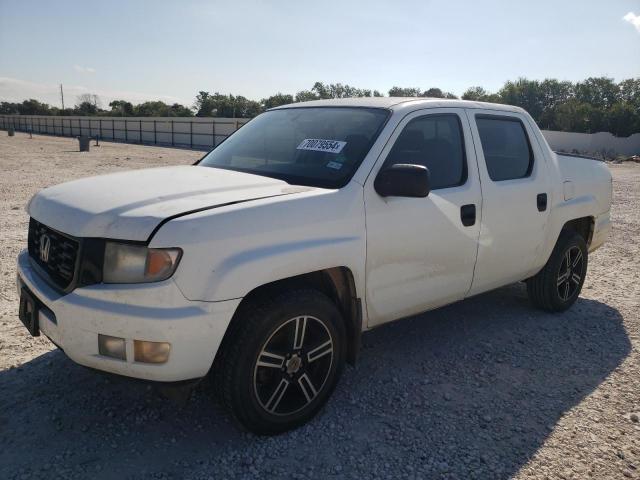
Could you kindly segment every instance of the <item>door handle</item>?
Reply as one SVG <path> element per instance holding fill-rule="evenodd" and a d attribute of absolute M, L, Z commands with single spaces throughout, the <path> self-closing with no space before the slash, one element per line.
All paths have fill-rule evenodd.
<path fill-rule="evenodd" d="M 467 227 L 475 225 L 476 219 L 476 206 L 473 204 L 469 204 L 467 205 L 463 205 L 460 212 L 462 224 Z"/>
<path fill-rule="evenodd" d="M 537 205 L 538 211 L 542 212 L 546 210 L 547 208 L 547 194 L 545 193 L 541 193 L 537 195 Z"/>

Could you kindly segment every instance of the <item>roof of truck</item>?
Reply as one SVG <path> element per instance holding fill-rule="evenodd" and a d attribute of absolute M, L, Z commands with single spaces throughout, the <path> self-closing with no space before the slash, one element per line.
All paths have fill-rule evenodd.
<path fill-rule="evenodd" d="M 398 109 L 415 108 L 434 108 L 438 107 L 445 108 L 449 107 L 468 108 L 478 108 L 508 111 L 512 112 L 516 111 L 521 112 L 522 110 L 518 107 L 507 105 L 473 101 L 436 98 L 422 97 L 358 97 L 356 98 L 348 98 L 317 100 L 295 103 L 277 107 L 274 109 L 291 108 L 318 107 L 328 107 L 330 106 L 343 107 L 385 108 L 394 110 Z"/>

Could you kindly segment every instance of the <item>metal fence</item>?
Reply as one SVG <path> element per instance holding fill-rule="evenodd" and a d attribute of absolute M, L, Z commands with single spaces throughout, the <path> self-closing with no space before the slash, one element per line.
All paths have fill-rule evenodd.
<path fill-rule="evenodd" d="M 83 136 L 121 142 L 182 147 L 197 149 L 209 149 L 215 146 L 246 123 L 248 119 L 183 117 L 90 117 L 68 116 L 0 115 L 0 129 L 7 130 L 11 128 L 18 131 L 69 137 Z"/>

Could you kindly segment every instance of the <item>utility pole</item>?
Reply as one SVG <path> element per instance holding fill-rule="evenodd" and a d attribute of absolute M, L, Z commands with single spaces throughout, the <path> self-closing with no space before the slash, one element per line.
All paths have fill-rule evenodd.
<path fill-rule="evenodd" d="M 60 93 L 61 97 L 62 109 L 63 110 L 65 109 L 64 104 L 63 86 L 64 85 L 60 84 Z"/>

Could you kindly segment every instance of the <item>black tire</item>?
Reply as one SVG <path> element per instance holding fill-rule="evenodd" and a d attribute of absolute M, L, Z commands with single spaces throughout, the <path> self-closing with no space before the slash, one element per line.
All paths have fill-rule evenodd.
<path fill-rule="evenodd" d="M 214 367 L 214 382 L 224 405 L 242 427 L 257 434 L 272 435 L 293 429 L 312 419 L 324 405 L 335 388 L 344 367 L 346 354 L 346 334 L 342 316 L 333 302 L 321 292 L 310 289 L 297 289 L 278 294 L 272 298 L 256 298 L 241 306 L 223 342 Z"/>
<path fill-rule="evenodd" d="M 527 289 L 530 300 L 534 306 L 552 312 L 562 312 L 569 308 L 576 300 L 580 293 L 587 273 L 588 257 L 588 251 L 585 241 L 582 236 L 572 231 L 563 231 L 547 263 L 539 273 L 527 280 Z"/>

